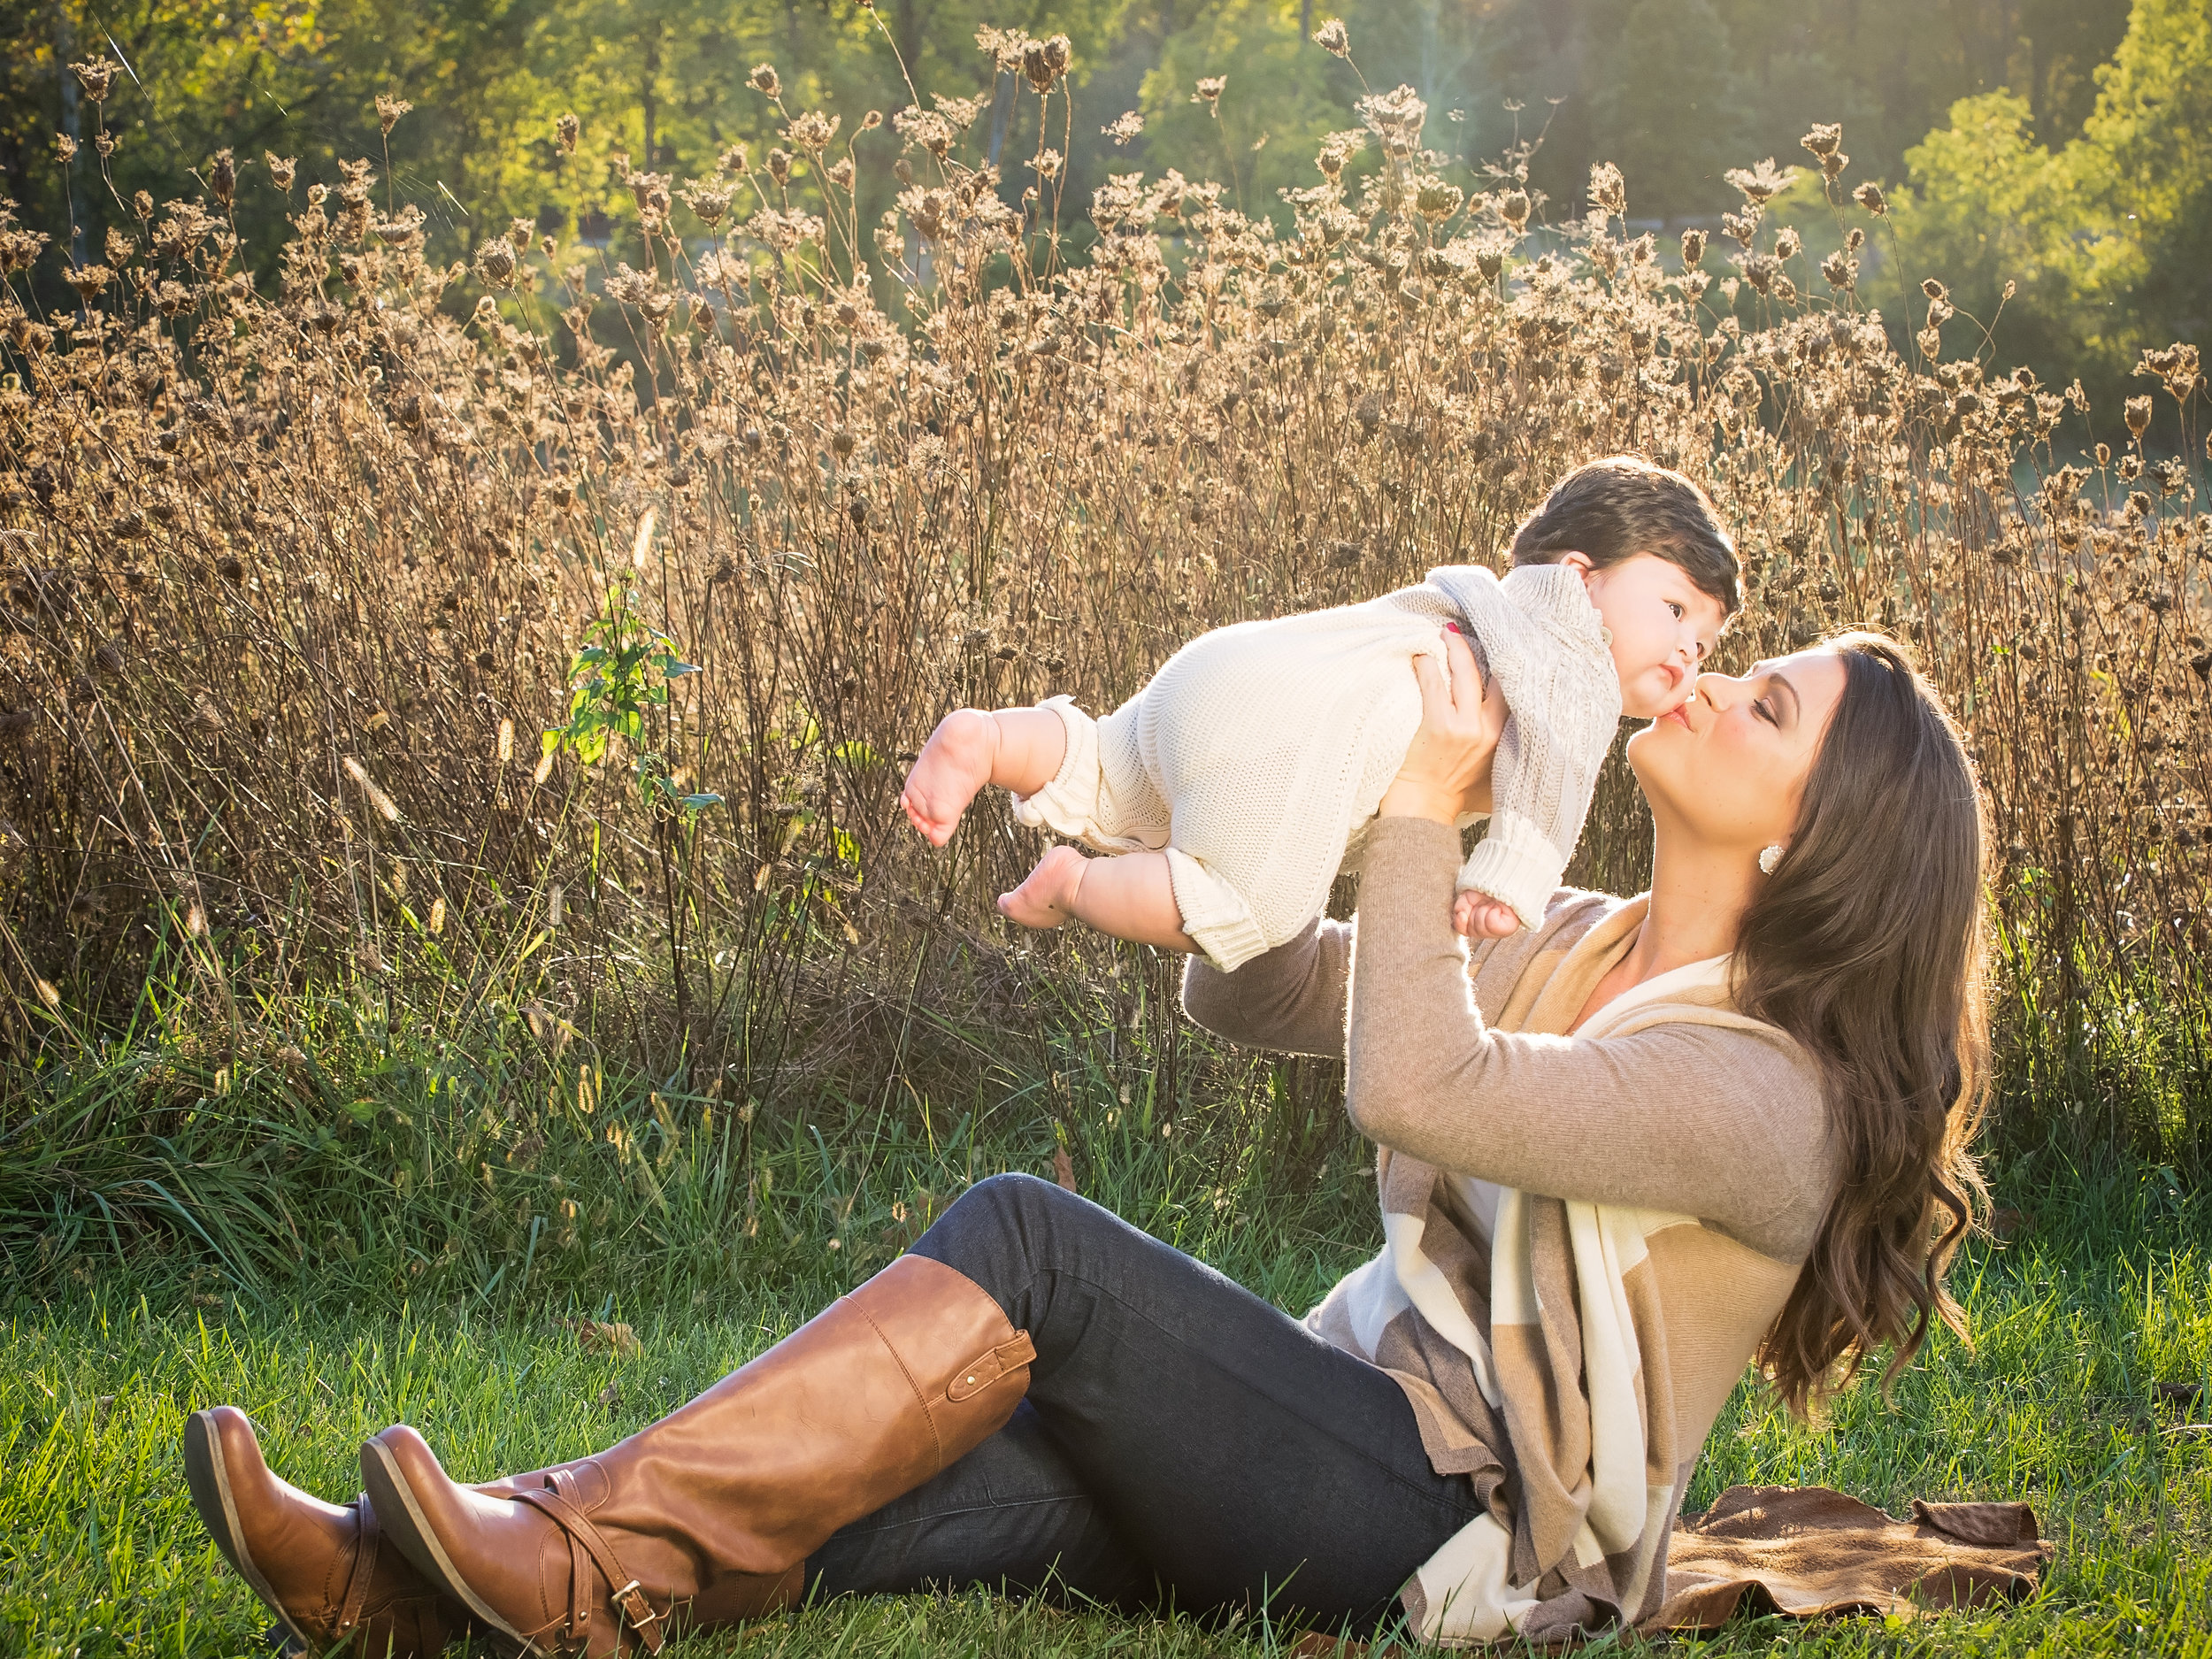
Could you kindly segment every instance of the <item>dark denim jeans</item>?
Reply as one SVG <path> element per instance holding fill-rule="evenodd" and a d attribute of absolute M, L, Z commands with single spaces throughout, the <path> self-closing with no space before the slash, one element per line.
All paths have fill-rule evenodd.
<path fill-rule="evenodd" d="M 1333 1347 L 1221 1274 L 1051 1183 L 1013 1174 L 981 1182 L 956 1201 L 914 1247 L 982 1286 L 1037 1346 L 1027 1399 L 1004 1430 L 924 1486 L 835 1534 L 809 1563 L 817 1596 L 981 1585 L 1074 1594 L 1126 1608 L 1170 1605 L 1192 1613 L 1265 1606 L 1271 1616 L 1369 1635 L 1394 1617 L 1395 1593 L 1417 1565 L 1478 1512 L 1469 1481 L 1432 1471 L 1406 1397 L 1386 1373 Z"/>

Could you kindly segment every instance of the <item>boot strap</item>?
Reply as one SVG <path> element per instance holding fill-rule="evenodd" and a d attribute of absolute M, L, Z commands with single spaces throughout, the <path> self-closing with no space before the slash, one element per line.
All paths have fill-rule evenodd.
<path fill-rule="evenodd" d="M 334 1640 L 342 1640 L 358 1624 L 371 1582 L 380 1540 L 380 1530 L 375 1510 L 364 1493 L 351 1505 L 357 1522 L 355 1549 L 345 1591 L 331 1632 Z"/>
<path fill-rule="evenodd" d="M 580 1543 L 610 1586 L 610 1600 L 622 1622 L 636 1633 L 649 1653 L 659 1654 L 664 1644 L 663 1614 L 654 1611 L 642 1592 L 638 1580 L 628 1573 L 604 1537 L 575 1504 L 557 1491 L 549 1488 L 524 1491 L 514 1494 L 518 1500 L 529 1503 L 559 1525 L 571 1536 L 574 1571 L 571 1633 L 579 1638 L 588 1638 L 591 1609 L 586 1594 L 589 1577 L 573 1547 Z"/>

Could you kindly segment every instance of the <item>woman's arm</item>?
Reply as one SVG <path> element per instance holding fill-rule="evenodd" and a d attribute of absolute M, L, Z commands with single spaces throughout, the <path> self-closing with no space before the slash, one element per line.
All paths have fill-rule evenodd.
<path fill-rule="evenodd" d="M 1670 1024 L 1614 1040 L 1504 1033 L 1487 1027 L 1472 997 L 1463 945 L 1448 922 L 1460 848 L 1451 826 L 1414 815 L 1382 818 L 1370 830 L 1348 1001 L 1348 1111 L 1364 1135 L 1438 1167 L 1550 1196 L 1688 1213 L 1724 1226 L 1746 1242 L 1786 1260 L 1802 1255 L 1827 1199 L 1828 1166 L 1818 1079 L 1791 1045 L 1737 1029 Z"/>
<path fill-rule="evenodd" d="M 1244 964 L 1233 973 L 1223 973 L 1195 955 L 1187 961 L 1182 992 L 1185 1010 L 1196 1023 L 1230 1041 L 1248 1046 L 1293 1053 L 1341 1057 L 1345 1050 L 1345 996 L 1351 955 L 1351 927 L 1340 923 L 1321 919 L 1297 938 Z"/>

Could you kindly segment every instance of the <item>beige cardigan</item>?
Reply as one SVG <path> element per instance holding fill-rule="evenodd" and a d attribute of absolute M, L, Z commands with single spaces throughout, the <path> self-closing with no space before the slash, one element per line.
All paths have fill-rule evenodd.
<path fill-rule="evenodd" d="M 1448 920 L 1459 849 L 1454 831 L 1420 819 L 1378 820 L 1367 839 L 1358 930 L 1328 922 L 1230 976 L 1194 963 L 1186 978 L 1186 1006 L 1200 1022 L 1235 1040 L 1310 1053 L 1347 1052 L 1348 1112 L 1383 1148 L 1378 1168 L 1389 1244 L 1309 1316 L 1318 1333 L 1389 1371 L 1408 1394 L 1435 1468 L 1470 1475 L 1488 1511 L 1417 1571 L 1403 1594 L 1415 1628 L 1435 1640 L 1486 1640 L 1511 1631 L 1535 1641 L 1646 1617 L 1664 1601 L 1666 1534 L 1712 1423 L 1793 1284 L 1833 1185 L 1817 1074 L 1793 1042 L 1730 1008 L 1724 960 L 1682 970 L 1601 1010 L 1583 1036 L 1563 1037 L 1597 981 L 1632 943 L 1642 903 L 1569 891 L 1556 895 L 1539 930 L 1482 947 L 1471 965 Z M 1625 1374 L 1607 1380 L 1608 1340 L 1625 1356 Z M 1608 1469 L 1627 1446 L 1639 1467 Z"/>

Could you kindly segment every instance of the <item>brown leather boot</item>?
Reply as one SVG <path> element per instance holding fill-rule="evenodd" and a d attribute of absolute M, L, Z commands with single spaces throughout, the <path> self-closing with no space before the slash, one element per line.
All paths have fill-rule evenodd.
<path fill-rule="evenodd" d="M 201 1519 L 227 1560 L 278 1617 L 299 1650 L 316 1655 L 352 1638 L 348 1652 L 370 1659 L 431 1659 L 471 1627 L 465 1609 L 439 1591 L 380 1537 L 376 1514 L 363 1496 L 342 1507 L 326 1503 L 275 1477 L 266 1466 L 250 1418 L 228 1405 L 193 1413 L 185 1425 L 183 1450 L 188 1488 Z"/>
<path fill-rule="evenodd" d="M 918 1486 L 1003 1426 L 1025 1392 L 1033 1347 L 979 1286 L 943 1263 L 905 1256 L 760 1356 L 676 1411 L 597 1456 L 552 1470 L 537 1487 L 493 1498 L 451 1483 L 415 1431 L 396 1425 L 364 1445 L 361 1461 L 370 1499 L 392 1540 L 511 1653 L 608 1659 L 637 1645 L 658 1654 L 673 1622 L 692 1628 L 735 1623 L 788 1606 L 803 1593 L 805 1559 L 837 1529 Z"/>

